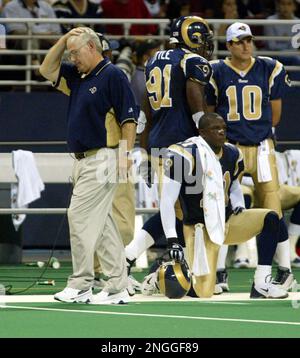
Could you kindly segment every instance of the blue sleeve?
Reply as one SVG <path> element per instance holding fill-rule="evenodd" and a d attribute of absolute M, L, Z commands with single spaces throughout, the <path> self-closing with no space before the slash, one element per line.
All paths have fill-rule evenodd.
<path fill-rule="evenodd" d="M 136 103 L 135 97 L 133 93 L 128 80 L 125 74 L 121 70 L 114 68 L 111 73 L 110 80 L 110 93 L 112 101 L 113 107 L 116 117 L 120 124 L 131 121 L 136 123 L 139 116 L 139 109 Z"/>
<path fill-rule="evenodd" d="M 177 150 L 179 146 L 177 145 L 173 145 L 171 147 L 176 151 L 174 151 L 170 148 L 169 150 L 164 158 L 164 175 L 170 178 L 171 179 L 181 183 L 190 176 L 193 170 L 193 165 L 185 156 L 180 154 Z"/>
<path fill-rule="evenodd" d="M 278 61 L 276 61 L 275 65 L 270 77 L 271 90 L 270 93 L 270 100 L 273 100 L 278 99 L 283 97 L 290 86 L 290 80 L 287 73 L 286 72 L 284 66 Z"/>
<path fill-rule="evenodd" d="M 80 75 L 75 65 L 69 63 L 63 62 L 62 61 L 58 78 L 54 86 L 59 90 L 67 95 L 69 95 L 71 90 L 73 89 L 76 80 L 80 79 Z"/>
<path fill-rule="evenodd" d="M 183 60 L 183 67 L 184 73 L 186 78 L 201 83 L 202 85 L 206 85 L 209 81 L 212 74 L 212 69 L 210 64 L 205 59 L 200 56 L 196 55 L 192 55 L 185 57 Z"/>
<path fill-rule="evenodd" d="M 236 148 L 237 151 L 236 156 L 236 161 L 235 168 L 233 176 L 233 180 L 236 180 L 239 176 L 244 170 L 244 164 L 242 152 L 241 153 L 240 149 Z"/>

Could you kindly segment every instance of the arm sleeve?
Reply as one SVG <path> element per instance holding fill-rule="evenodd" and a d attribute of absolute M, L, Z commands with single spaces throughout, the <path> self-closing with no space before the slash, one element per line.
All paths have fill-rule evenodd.
<path fill-rule="evenodd" d="M 193 170 L 193 163 L 185 157 L 184 158 L 185 150 L 181 146 L 177 145 L 172 145 L 166 155 L 164 159 L 164 175 L 169 178 L 180 183 L 182 183 L 183 178 L 185 178 L 190 175 Z"/>
<path fill-rule="evenodd" d="M 245 203 L 243 193 L 238 179 L 235 179 L 232 183 L 230 189 L 230 197 L 232 208 L 234 209 L 237 207 L 241 207 L 245 208 Z"/>
<path fill-rule="evenodd" d="M 208 61 L 205 60 L 205 59 L 198 55 L 194 54 L 190 54 L 186 56 L 185 55 L 181 62 L 181 66 L 182 66 L 185 77 L 188 79 L 198 82 L 203 85 L 205 85 L 210 82 L 209 81 L 212 74 L 212 70 L 211 66 Z"/>
<path fill-rule="evenodd" d="M 179 195 L 181 187 L 181 183 L 173 180 L 163 175 L 163 183 L 161 195 L 160 208 L 161 219 L 164 231 L 166 238 L 177 237 L 176 224 L 175 203 Z"/>
<path fill-rule="evenodd" d="M 79 74 L 75 66 L 71 64 L 63 62 L 61 65 L 59 75 L 57 81 L 53 84 L 55 88 L 67 95 L 70 95 L 70 93 L 74 84 L 74 80 L 79 78 Z"/>
<path fill-rule="evenodd" d="M 243 155 L 240 149 L 236 147 L 237 151 L 238 149 L 238 154 L 237 156 L 235 168 L 233 178 L 233 180 L 236 180 L 239 176 L 244 170 L 244 166 Z"/>
<path fill-rule="evenodd" d="M 112 73 L 110 80 L 110 89 L 111 93 L 112 103 L 117 119 L 121 125 L 127 122 L 134 122 L 138 125 L 139 110 L 136 104 L 135 98 L 127 78 L 125 74 L 119 69 L 115 69 Z"/>
<path fill-rule="evenodd" d="M 283 65 L 283 64 L 276 60 L 274 68 L 271 74 L 269 79 L 270 87 L 270 100 L 273 100 L 281 98 L 284 96 L 285 92 L 290 85 L 290 81 Z"/>

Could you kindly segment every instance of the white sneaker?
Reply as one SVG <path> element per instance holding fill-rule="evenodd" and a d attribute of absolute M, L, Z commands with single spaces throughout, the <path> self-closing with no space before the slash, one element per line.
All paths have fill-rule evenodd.
<path fill-rule="evenodd" d="M 126 289 L 122 291 L 114 294 L 105 291 L 101 291 L 101 292 L 95 295 L 93 295 L 93 297 L 90 303 L 93 304 L 125 304 L 130 302 L 130 298 L 128 293 Z"/>
<path fill-rule="evenodd" d="M 91 288 L 87 290 L 81 290 L 75 289 L 68 287 L 65 288 L 65 289 L 59 292 L 54 295 L 54 299 L 62 302 L 73 303 L 89 303 L 92 299 L 93 297 Z"/>
<path fill-rule="evenodd" d="M 136 292 L 137 291 L 141 291 L 141 286 L 142 286 L 140 282 L 135 279 L 132 275 L 129 275 L 128 278 L 129 281 L 132 285 Z"/>
<path fill-rule="evenodd" d="M 268 282 L 270 283 L 255 284 L 254 282 L 251 289 L 250 298 L 254 299 L 261 298 L 275 298 L 279 299 L 288 297 L 288 295 L 287 291 L 281 288 L 277 285 L 272 284 L 274 283 Z"/>
<path fill-rule="evenodd" d="M 159 293 L 159 289 L 157 279 L 157 271 L 154 272 L 146 276 L 145 277 L 143 282 L 141 286 L 141 293 L 144 295 L 151 295 L 157 293 Z"/>
<path fill-rule="evenodd" d="M 133 296 L 136 292 L 140 292 L 141 290 L 141 283 L 136 280 L 132 275 L 129 275 L 128 278 L 128 285 L 127 290 L 130 296 Z"/>
<path fill-rule="evenodd" d="M 286 268 L 279 266 L 278 265 L 276 276 L 273 280 L 272 283 L 283 289 L 287 291 L 293 288 L 297 283 L 292 272 L 287 268 Z"/>
<path fill-rule="evenodd" d="M 219 295 L 223 293 L 223 289 L 222 288 L 219 284 L 215 284 L 214 293 L 214 295 Z"/>
<path fill-rule="evenodd" d="M 248 258 L 239 258 L 234 261 L 233 266 L 235 268 L 248 268 L 250 267 L 250 263 Z"/>

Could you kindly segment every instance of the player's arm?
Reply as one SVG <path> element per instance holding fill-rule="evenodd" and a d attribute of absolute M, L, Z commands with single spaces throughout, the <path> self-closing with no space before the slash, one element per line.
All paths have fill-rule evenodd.
<path fill-rule="evenodd" d="M 152 118 L 150 105 L 149 100 L 147 94 L 146 90 L 143 99 L 142 108 L 141 108 L 144 113 L 145 113 L 146 121 L 145 129 L 143 131 L 140 136 L 140 146 L 144 149 L 146 150 L 147 148 L 149 133 L 151 128 L 152 122 Z"/>
<path fill-rule="evenodd" d="M 237 177 L 232 183 L 230 189 L 230 198 L 233 211 L 236 214 L 240 213 L 241 211 L 245 209 L 245 203 L 243 194 L 241 186 L 239 181 Z"/>
<path fill-rule="evenodd" d="M 167 239 L 172 238 L 177 238 L 176 225 L 175 203 L 178 198 L 180 191 L 181 187 L 181 183 L 171 179 L 164 175 L 163 178 L 163 183 L 161 195 L 160 208 L 161 218 L 164 231 L 165 235 Z"/>
<path fill-rule="evenodd" d="M 161 197 L 160 206 L 161 218 L 164 231 L 165 235 L 167 239 L 172 238 L 177 238 L 176 225 L 175 203 L 179 196 L 180 191 L 182 184 L 183 176 L 178 169 L 179 167 L 182 171 L 184 167 L 185 168 L 189 169 L 189 163 L 185 163 L 184 157 L 180 154 L 173 151 L 169 151 L 167 156 L 164 160 L 164 168 L 163 176 Z M 180 149 L 178 146 L 174 145 L 170 147 L 175 147 Z"/>
<path fill-rule="evenodd" d="M 190 110 L 191 110 L 192 114 L 199 112 L 203 112 L 205 111 L 204 90 L 204 86 L 199 83 L 192 81 L 194 80 L 188 79 L 186 85 L 186 90 L 187 98 Z"/>
<path fill-rule="evenodd" d="M 205 86 L 209 83 L 210 78 L 212 74 L 212 69 L 208 62 L 203 60 L 203 58 L 193 55 L 185 56 L 181 63 L 182 68 L 187 81 L 186 82 L 186 95 L 188 103 L 190 109 L 195 123 L 197 127 L 200 119 L 206 110 L 205 92 L 204 90 Z"/>
<path fill-rule="evenodd" d="M 43 61 L 39 69 L 41 75 L 52 82 L 56 82 L 58 78 L 59 74 L 60 66 L 63 55 L 66 48 L 67 41 L 70 36 L 78 36 L 85 31 L 80 28 L 74 28 L 66 34 L 59 39 L 55 45 L 51 47 Z"/>
<path fill-rule="evenodd" d="M 175 203 L 179 195 L 181 187 L 181 183 L 180 183 L 165 176 L 163 176 L 163 185 L 161 195 L 160 210 L 162 223 L 165 235 L 167 239 L 167 247 L 170 259 L 174 259 L 176 261 L 182 261 L 184 257 L 183 249 L 178 242 L 178 238 L 176 228 L 176 224 Z"/>
<path fill-rule="evenodd" d="M 245 209 L 245 202 L 243 193 L 242 188 L 240 183 L 243 175 L 244 170 L 244 166 L 243 155 L 240 149 L 236 148 L 238 153 L 235 162 L 235 170 L 233 174 L 233 176 L 229 194 L 234 215 L 235 214 L 237 214 L 241 212 Z"/>
<path fill-rule="evenodd" d="M 271 102 L 272 117 L 272 126 L 275 127 L 277 126 L 280 121 L 281 117 L 282 109 L 282 99 L 280 98 L 269 101 Z"/>

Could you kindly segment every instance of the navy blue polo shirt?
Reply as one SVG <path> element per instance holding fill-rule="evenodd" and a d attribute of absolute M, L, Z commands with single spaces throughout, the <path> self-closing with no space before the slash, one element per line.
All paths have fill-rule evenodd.
<path fill-rule="evenodd" d="M 135 102 L 135 98 L 130 87 L 127 77 L 121 70 L 112 64 L 106 57 L 104 60 L 99 63 L 91 73 L 84 77 L 79 73 L 75 65 L 67 63 L 62 63 L 59 76 L 56 87 L 64 93 L 70 96 L 68 113 L 67 140 L 70 152 L 84 152 L 91 149 L 106 147 L 116 147 L 121 139 L 121 126 L 128 121 L 137 122 L 139 112 Z"/>

